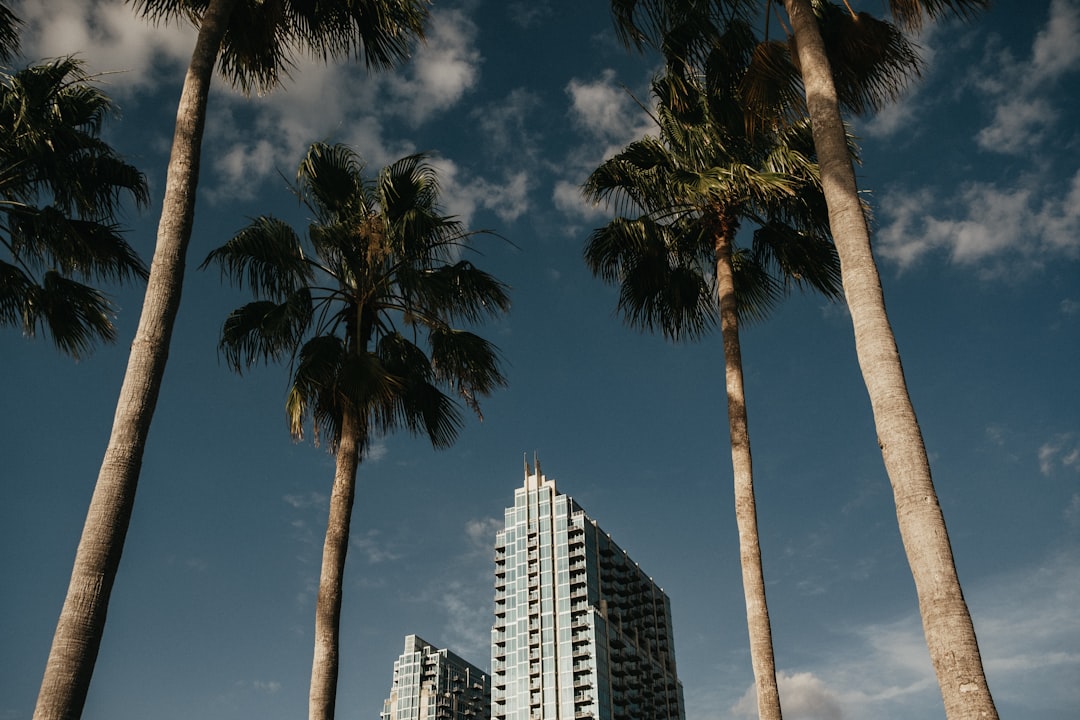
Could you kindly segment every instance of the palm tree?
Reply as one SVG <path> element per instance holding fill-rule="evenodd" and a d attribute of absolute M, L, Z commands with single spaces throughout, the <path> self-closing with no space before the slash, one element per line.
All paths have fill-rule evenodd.
<path fill-rule="evenodd" d="M 856 352 L 872 407 L 878 440 L 893 491 L 899 528 L 916 588 L 926 641 L 940 687 L 947 716 L 950 720 L 989 720 L 998 716 L 986 679 L 974 628 L 958 577 L 944 517 L 935 490 L 924 442 L 902 369 L 899 351 L 888 319 L 878 271 L 872 252 L 867 224 L 859 206 L 857 185 L 851 160 L 841 152 L 843 122 L 832 70 L 810 0 L 783 0 L 793 32 L 829 210 L 830 223 L 841 260 L 843 283 L 854 331 Z M 918 27 L 925 13 L 935 17 L 952 10 L 962 15 L 986 6 L 987 0 L 889 0 L 893 17 L 905 27 Z"/>
<path fill-rule="evenodd" d="M 440 213 L 437 175 L 423 155 L 410 155 L 383 169 L 374 182 L 363 178 L 364 165 L 348 147 L 313 144 L 297 173 L 297 194 L 315 216 L 304 242 L 284 221 L 261 216 L 208 256 L 203 266 L 216 263 L 235 285 L 249 285 L 257 299 L 231 313 L 223 327 L 220 348 L 229 365 L 238 372 L 258 362 L 291 358 L 292 376 L 286 407 L 291 433 L 299 440 L 308 422 L 337 455 L 317 604 L 309 716 L 313 720 L 333 719 L 337 680 L 342 582 L 358 466 L 373 439 L 399 428 L 426 435 L 436 448 L 452 445 L 462 421 L 458 404 L 438 387 L 447 387 L 479 415 L 478 398 L 504 383 L 495 348 L 476 334 L 453 327 L 456 322 L 474 323 L 509 309 L 506 287 L 459 256 L 472 235 L 457 221 Z"/>
<path fill-rule="evenodd" d="M 739 320 L 761 318 L 793 285 L 814 289 L 830 297 L 839 297 L 839 266 L 828 233 L 807 124 L 748 136 L 740 119 L 735 127 L 716 121 L 724 104 L 671 77 L 654 81 L 660 135 L 636 141 L 597 168 L 585 182 L 584 193 L 591 201 L 614 200 L 621 215 L 591 234 L 584 254 L 591 270 L 605 281 L 620 284 L 619 309 L 630 324 L 660 331 L 670 339 L 698 338 L 719 319 L 723 341 L 736 514 L 751 653 L 760 718 L 780 720 L 781 712 L 759 542 L 739 332 Z M 756 225 L 749 248 L 736 247 L 737 232 L 744 221 Z M 737 30 L 728 39 L 753 37 Z"/>
<path fill-rule="evenodd" d="M 842 110 L 859 113 L 874 110 L 895 97 L 919 67 L 907 40 L 890 23 L 819 0 L 784 0 L 792 35 L 789 43 L 762 45 L 754 86 L 758 92 L 756 111 L 786 107 L 783 117 L 803 109 L 811 120 L 832 233 L 841 262 L 844 291 L 853 324 L 856 352 L 869 396 L 885 467 L 893 490 L 899 528 L 916 587 L 926 640 L 949 719 L 997 718 L 970 615 L 960 585 L 944 519 L 933 484 L 925 446 L 903 374 L 898 348 L 890 325 L 844 129 Z M 624 41 L 636 47 L 652 44 L 692 66 L 711 59 L 715 32 L 700 4 L 689 0 L 611 0 L 616 22 Z M 892 16 L 902 28 L 917 29 L 927 15 L 932 18 L 952 13 L 965 18 L 988 6 L 988 0 L 888 0 Z M 704 5 L 721 14 L 745 17 L 763 9 L 759 0 L 726 0 Z M 802 84 L 805 105 L 793 104 L 792 83 L 774 81 L 785 76 Z M 722 63 L 707 63 L 714 76 L 725 74 Z M 766 23 L 773 4 L 764 2 Z"/>
<path fill-rule="evenodd" d="M 102 124 L 112 107 L 110 99 L 98 88 L 77 59 L 68 57 L 9 73 L 0 71 L 0 245 L 6 250 L 11 262 L 0 260 L 0 325 L 16 325 L 28 337 L 47 330 L 57 348 L 77 359 L 91 350 L 97 340 L 114 341 L 114 305 L 103 292 L 78 280 L 124 280 L 146 276 L 146 268 L 111 221 L 127 193 L 142 207 L 149 201 L 145 177 L 98 137 Z"/>
<path fill-rule="evenodd" d="M 278 85 L 299 51 L 324 59 L 361 55 L 369 67 L 386 68 L 408 57 L 413 40 L 422 36 L 427 0 L 333 0 L 318 3 L 307 0 L 132 0 L 136 11 L 153 21 L 172 20 L 195 22 L 199 31 L 180 97 L 156 245 L 140 320 L 119 395 L 114 422 L 76 554 L 71 579 L 50 651 L 34 716 L 35 720 L 73 720 L 81 716 L 105 624 L 108 604 L 130 519 L 148 433 L 160 389 L 180 298 L 187 251 L 191 233 L 208 96 L 215 64 L 227 80 L 244 90 L 268 91 Z"/>

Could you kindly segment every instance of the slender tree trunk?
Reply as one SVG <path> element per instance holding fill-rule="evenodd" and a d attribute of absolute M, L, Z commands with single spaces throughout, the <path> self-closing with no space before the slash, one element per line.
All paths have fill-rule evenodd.
<path fill-rule="evenodd" d="M 777 683 L 770 621 L 768 612 L 757 523 L 750 442 L 743 381 L 743 375 L 733 272 L 731 239 L 734 235 L 734 227 L 718 232 L 716 246 L 716 271 L 723 343 L 736 516 L 739 537 L 740 557 L 752 664 L 760 720 L 781 720 L 782 715 Z"/>
<path fill-rule="evenodd" d="M 357 471 L 359 463 L 360 430 L 355 410 L 347 408 L 342 417 L 341 438 L 336 451 L 336 469 L 330 504 L 328 522 L 324 545 L 316 613 L 314 653 L 309 698 L 309 720 L 334 720 L 339 665 L 340 625 L 344 570 L 350 535 L 351 516 L 355 497 Z"/>
<path fill-rule="evenodd" d="M 842 279 L 853 325 L 857 355 L 872 406 L 879 443 L 894 495 L 899 529 L 915 583 L 926 640 L 942 694 L 947 717 L 951 720 L 989 719 L 998 717 L 987 683 L 971 618 L 959 583 L 945 522 L 935 491 L 923 439 L 905 381 L 895 339 L 887 317 L 880 279 L 872 253 L 830 68 L 810 0 L 785 0 L 797 46 L 831 226 L 841 263 Z"/>
<path fill-rule="evenodd" d="M 130 520 L 147 437 L 160 388 L 181 293 L 185 254 L 191 232 L 207 99 L 215 63 L 227 21 L 235 0 L 213 0 L 203 17 L 179 105 L 155 254 L 151 267 L 140 322 L 130 351 L 128 366 L 120 392 L 112 430 L 77 551 L 67 595 L 58 622 L 34 714 L 34 720 L 75 720 L 81 716 L 104 630 L 109 601 Z"/>

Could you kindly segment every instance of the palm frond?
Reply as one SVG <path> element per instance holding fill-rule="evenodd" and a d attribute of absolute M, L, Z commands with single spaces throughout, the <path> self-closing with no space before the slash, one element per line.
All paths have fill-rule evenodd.
<path fill-rule="evenodd" d="M 8 62 L 18 55 L 20 46 L 20 29 L 23 22 L 4 4 L 0 4 L 0 62 Z"/>
<path fill-rule="evenodd" d="M 919 30 L 925 17 L 935 18 L 948 14 L 953 14 L 963 19 L 969 18 L 981 11 L 991 6 L 990 0 L 888 0 L 888 5 L 893 18 L 903 27 L 913 30 Z"/>
<path fill-rule="evenodd" d="M 458 320 L 477 322 L 489 317 L 494 317 L 509 310 L 510 300 L 507 286 L 468 261 L 463 260 L 453 264 L 448 264 L 425 270 L 416 274 L 416 282 L 403 289 L 403 294 L 416 305 L 416 311 L 424 317 L 437 318 L 450 322 Z"/>
<path fill-rule="evenodd" d="M 115 329 L 111 320 L 115 315 L 115 308 L 109 299 L 97 289 L 69 279 L 54 271 L 48 271 L 43 277 L 43 281 L 30 296 L 30 301 L 25 308 L 24 329 L 33 334 L 33 328 L 38 325 L 44 326 L 58 349 L 76 359 L 91 351 L 98 341 L 111 342 L 115 340 Z"/>
<path fill-rule="evenodd" d="M 224 245 L 212 251 L 199 267 L 204 269 L 212 264 L 218 264 L 223 277 L 239 287 L 246 285 L 258 296 L 281 302 L 313 279 L 313 271 L 304 254 L 299 238 L 288 224 L 274 217 L 260 216 L 240 231 Z"/>
<path fill-rule="evenodd" d="M 11 208 L 6 211 L 10 246 L 14 255 L 27 266 L 41 269 L 56 268 L 66 275 L 75 275 L 83 278 L 122 281 L 134 278 L 146 279 L 149 271 L 134 250 L 122 237 L 116 225 L 71 218 L 54 207 L 40 208 L 24 206 Z"/>
<path fill-rule="evenodd" d="M 26 322 L 30 316 L 27 309 L 31 304 L 35 291 L 36 285 L 32 278 L 20 268 L 15 265 L 0 260 L 0 325 L 19 326 L 27 336 L 34 334 L 35 324 L 31 322 L 27 328 Z"/>
<path fill-rule="evenodd" d="M 489 396 L 496 388 L 505 386 L 507 382 L 500 369 L 499 351 L 493 344 L 473 333 L 442 326 L 432 330 L 429 336 L 431 365 L 436 379 L 455 389 L 466 405 L 482 419 L 478 396 Z"/>
<path fill-rule="evenodd" d="M 223 325 L 219 347 L 229 366 L 238 373 L 260 361 L 266 362 L 291 356 L 310 326 L 313 311 L 310 290 L 306 287 L 295 290 L 284 302 L 256 301 L 237 308 L 226 319 Z"/>
<path fill-rule="evenodd" d="M 336 391 L 341 368 L 345 360 L 346 348 L 342 339 L 331 335 L 320 335 L 307 340 L 299 350 L 293 371 L 293 377 L 286 403 L 286 410 L 290 431 L 294 438 L 302 440 L 305 424 L 311 419 L 315 445 L 324 437 L 328 437 L 332 448 L 336 442 L 340 428 L 339 398 Z"/>
<path fill-rule="evenodd" d="M 864 12 L 854 16 L 832 3 L 822 3 L 818 9 L 822 36 L 833 73 L 839 100 L 845 109 L 859 116 L 877 110 L 901 96 L 910 81 L 918 77 L 921 72 L 922 62 L 916 47 L 898 27 Z"/>

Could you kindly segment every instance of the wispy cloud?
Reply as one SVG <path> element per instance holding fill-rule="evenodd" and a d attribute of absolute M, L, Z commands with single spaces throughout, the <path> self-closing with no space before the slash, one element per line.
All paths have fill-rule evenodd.
<path fill-rule="evenodd" d="M 564 88 L 570 101 L 568 112 L 571 121 L 584 136 L 584 143 L 571 151 L 565 164 L 563 176 L 555 181 L 552 198 L 557 209 L 576 221 L 595 221 L 608 215 L 603 209 L 592 206 L 581 197 L 580 188 L 589 173 L 605 159 L 615 154 L 631 142 L 657 130 L 653 118 L 638 104 L 651 102 L 647 88 L 627 87 L 610 68 L 591 80 L 573 79 Z"/>
<path fill-rule="evenodd" d="M 351 542 L 351 546 L 361 553 L 368 564 L 378 564 L 399 559 L 401 555 L 393 543 L 383 538 L 379 530 L 373 528 L 362 534 L 358 535 L 354 532 Z"/>
<path fill-rule="evenodd" d="M 1038 459 L 1040 472 L 1047 477 L 1059 470 L 1080 473 L 1080 440 L 1072 433 L 1063 433 L 1042 444 L 1038 451 Z"/>
<path fill-rule="evenodd" d="M 24 53 L 31 62 L 46 57 L 66 56 L 74 52 L 85 61 L 92 72 L 116 74 L 106 77 L 110 94 L 127 97 L 135 92 L 154 89 L 164 82 L 180 81 L 194 45 L 195 30 L 188 24 L 152 24 L 136 15 L 125 0 L 56 0 L 48 2 L 25 0 L 13 3 L 13 11 L 27 23 L 22 39 Z"/>
<path fill-rule="evenodd" d="M 1008 186 L 998 182 L 977 181 L 948 189 L 928 185 L 918 189 L 887 188 L 880 194 L 879 213 L 882 220 L 877 246 L 881 255 L 904 271 L 932 252 L 945 252 L 953 264 L 975 268 L 986 278 L 1021 276 L 1040 269 L 1055 258 L 1080 258 L 1080 172 L 1063 182 L 1053 175 L 1050 163 L 1035 160 L 1011 176 Z M 1080 6 L 1072 0 L 1052 0 L 1045 25 L 1034 40 L 1027 57 L 1019 61 L 998 37 L 989 39 L 981 62 L 961 86 L 961 92 L 971 92 L 991 109 L 992 120 L 971 138 L 979 149 L 998 153 L 1054 156 L 1054 150 L 1044 146 L 1049 130 L 1059 124 L 1062 113 L 1058 83 L 1068 74 L 1080 70 Z"/>
<path fill-rule="evenodd" d="M 1018 60 L 1006 49 L 988 53 L 985 69 L 977 84 L 993 104 L 993 121 L 976 135 L 976 141 L 981 148 L 998 153 L 1017 154 L 1037 145 L 1047 130 L 1059 121 L 1061 113 L 1052 93 L 1055 83 L 1065 75 L 1080 69 L 1080 7 L 1072 0 L 1051 0 L 1048 22 L 1035 38 L 1029 58 Z"/>
<path fill-rule="evenodd" d="M 903 269 L 909 268 L 932 250 L 945 250 L 954 264 L 978 267 L 985 276 L 1018 275 L 1043 267 L 1048 260 L 1056 257 L 1073 258 L 1080 256 L 1080 175 L 1079 171 L 1063 189 L 1047 179 L 1033 174 L 1018 178 L 1016 185 L 1008 188 L 985 182 L 970 182 L 952 196 L 940 196 L 935 189 L 927 188 L 915 191 L 887 190 L 880 204 L 884 223 L 877 236 L 880 254 Z"/>
<path fill-rule="evenodd" d="M 1074 598 L 1080 594 L 1080 563 L 1073 547 L 1046 559 L 1043 564 L 993 578 L 967 590 L 990 686 L 1001 707 L 1020 698 L 1043 697 L 1050 708 L 1070 708 L 1080 701 L 1080 689 L 1067 679 L 1080 673 L 1080 619 L 1074 611 Z M 819 661 L 813 667 L 781 668 L 778 674 L 784 715 L 794 720 L 850 720 L 873 717 L 881 720 L 941 716 L 941 701 L 918 616 L 913 614 L 893 620 L 854 627 L 837 627 L 837 644 L 821 648 Z M 752 686 L 729 710 L 737 718 L 757 716 Z"/>

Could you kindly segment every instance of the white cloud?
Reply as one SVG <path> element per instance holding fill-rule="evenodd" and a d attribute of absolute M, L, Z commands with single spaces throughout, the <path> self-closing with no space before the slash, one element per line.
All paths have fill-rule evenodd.
<path fill-rule="evenodd" d="M 26 0 L 13 6 L 13 11 L 27 23 L 22 39 L 23 52 L 31 62 L 41 58 L 64 56 L 74 53 L 85 60 L 90 71 L 116 73 L 107 77 L 109 93 L 123 95 L 138 90 L 152 90 L 164 82 L 179 82 L 190 58 L 194 43 L 195 31 L 189 24 L 152 24 L 136 15 L 129 3 L 119 0 L 53 0 L 49 2 Z"/>
<path fill-rule="evenodd" d="M 549 0 L 533 0 L 528 2 L 510 2 L 507 6 L 507 11 L 513 23 L 523 28 L 533 27 L 554 14 Z"/>
<path fill-rule="evenodd" d="M 505 97 L 497 102 L 473 111 L 471 116 L 482 130 L 485 138 L 486 150 L 490 150 L 493 154 L 505 156 L 516 165 L 523 160 L 532 160 L 538 152 L 538 139 L 536 134 L 528 130 L 529 119 L 540 108 L 541 100 L 538 95 L 523 88 L 516 88 Z"/>
<path fill-rule="evenodd" d="M 1059 469 L 1076 472 L 1080 472 L 1080 441 L 1071 433 L 1064 433 L 1057 436 L 1041 445 L 1038 451 L 1038 458 L 1040 471 L 1044 476 L 1049 476 Z"/>
<path fill-rule="evenodd" d="M 477 27 L 460 9 L 445 10 L 435 9 L 430 15 L 426 31 L 426 42 L 417 49 L 413 62 L 402 73 L 389 76 L 387 80 L 391 95 L 395 98 L 396 111 L 415 125 L 425 122 L 435 113 L 452 107 L 478 83 L 482 58 L 475 46 Z"/>
<path fill-rule="evenodd" d="M 1080 593 L 1080 561 L 1074 548 L 1066 548 L 1040 565 L 1002 574 L 966 588 L 990 688 L 1000 707 L 1034 697 L 1043 698 L 1048 708 L 1072 708 L 1080 701 L 1080 688 L 1072 681 L 1080 671 L 1080 617 L 1075 614 L 1075 599 Z M 778 679 L 784 715 L 790 720 L 837 720 L 865 718 L 884 720 L 943 716 L 940 693 L 929 658 L 919 618 L 915 613 L 891 621 L 835 628 L 837 644 L 821 647 L 812 667 L 778 669 Z M 756 718 L 756 700 L 752 684 L 730 710 L 731 717 Z"/>
<path fill-rule="evenodd" d="M 1030 58 L 1023 61 L 1016 61 L 1007 49 L 989 54 L 976 86 L 986 93 L 994 106 L 992 123 L 977 133 L 976 142 L 985 150 L 1009 154 L 1019 154 L 1037 145 L 1046 131 L 1061 117 L 1049 91 L 1061 77 L 1080 68 L 1080 7 L 1072 0 L 1052 0 L 1046 25 L 1037 35 L 1032 46 Z"/>
<path fill-rule="evenodd" d="M 465 524 L 465 531 L 466 535 L 475 548 L 479 549 L 486 555 L 490 554 L 495 542 L 495 534 L 503 528 L 503 520 L 498 518 L 490 517 L 489 518 L 471 519 Z"/>
<path fill-rule="evenodd" d="M 297 509 L 302 509 L 315 508 L 319 510 L 324 510 L 328 509 L 328 497 L 322 493 L 311 491 L 311 492 L 300 494 L 288 494 L 283 496 L 283 500 L 288 504 Z"/>
<path fill-rule="evenodd" d="M 448 214 L 456 216 L 467 229 L 472 229 L 473 216 L 480 209 L 490 210 L 505 222 L 513 222 L 530 208 L 528 194 L 530 187 L 529 177 L 526 171 L 507 172 L 500 180 L 494 181 L 483 178 L 472 177 L 451 160 L 439 157 L 430 161 L 437 170 L 442 190 L 442 201 Z"/>
<path fill-rule="evenodd" d="M 629 89 L 617 82 L 615 71 L 608 68 L 597 79 L 585 81 L 574 78 L 567 84 L 566 91 L 571 100 L 570 115 L 575 123 L 593 138 L 608 144 L 603 157 L 608 156 L 630 142 L 649 132 L 656 132 L 655 124 L 630 93 Z"/>
<path fill-rule="evenodd" d="M 1049 259 L 1057 257 L 1074 258 L 1080 254 L 1080 175 L 1078 171 L 1063 192 L 1052 184 L 1035 177 L 1019 178 L 1016 187 L 1004 189 L 990 183 L 969 183 L 951 197 L 942 197 L 927 189 L 911 193 L 888 191 L 883 193 L 880 212 L 884 222 L 877 236 L 877 248 L 881 256 L 894 262 L 902 269 L 910 267 L 926 254 L 937 249 L 946 251 L 955 264 L 981 267 L 988 275 L 1018 274 L 1041 266 Z"/>
<path fill-rule="evenodd" d="M 358 536 L 354 531 L 351 543 L 352 547 L 362 553 L 368 564 L 378 564 L 399 559 L 401 555 L 393 548 L 391 544 L 380 538 L 381 532 L 374 528 Z"/>

